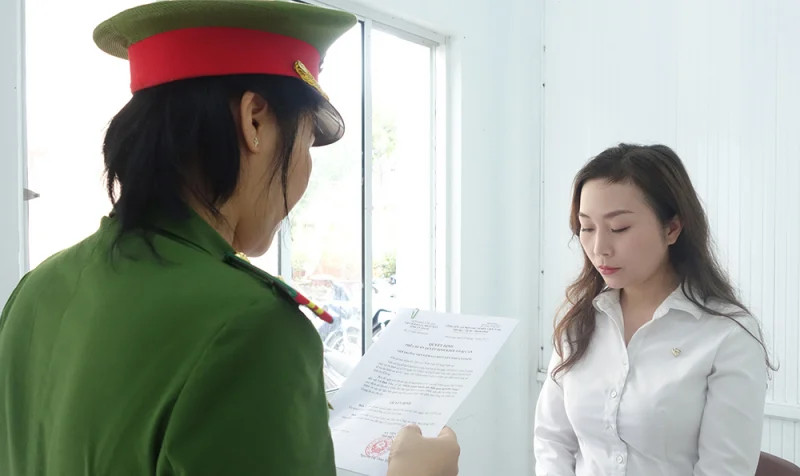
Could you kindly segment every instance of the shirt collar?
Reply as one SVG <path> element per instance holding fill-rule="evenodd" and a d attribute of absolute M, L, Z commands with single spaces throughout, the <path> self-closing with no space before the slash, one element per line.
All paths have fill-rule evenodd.
<path fill-rule="evenodd" d="M 689 299 L 684 292 L 683 286 L 679 285 L 665 300 L 657 309 L 654 315 L 654 319 L 661 317 L 666 314 L 669 310 L 675 310 L 682 311 L 691 315 L 699 320 L 705 312 Z"/>
<path fill-rule="evenodd" d="M 231 245 L 204 219 L 188 206 L 188 216 L 184 219 L 178 221 L 161 218 L 156 221 L 156 226 L 163 230 L 178 236 L 216 257 L 222 257 L 227 253 L 235 251 Z"/>
<path fill-rule="evenodd" d="M 593 305 L 596 310 L 609 314 L 613 306 L 619 305 L 620 299 L 620 294 L 619 289 L 606 288 L 597 296 L 593 300 Z"/>
<path fill-rule="evenodd" d="M 165 217 L 163 213 L 154 213 L 148 218 L 155 233 L 170 237 L 191 246 L 195 247 L 221 259 L 228 253 L 236 253 L 233 248 L 212 226 L 191 208 L 187 207 L 187 217 L 178 220 Z M 103 217 L 103 225 L 118 227 L 117 219 L 112 214 L 108 217 Z"/>
<path fill-rule="evenodd" d="M 654 313 L 653 320 L 658 319 L 664 316 L 671 310 L 681 311 L 689 314 L 699 320 L 703 316 L 703 311 L 687 297 L 683 291 L 683 286 L 679 285 L 658 307 Z M 619 289 L 607 288 L 592 300 L 595 309 L 609 314 L 614 306 L 618 306 L 620 302 L 620 294 Z"/>

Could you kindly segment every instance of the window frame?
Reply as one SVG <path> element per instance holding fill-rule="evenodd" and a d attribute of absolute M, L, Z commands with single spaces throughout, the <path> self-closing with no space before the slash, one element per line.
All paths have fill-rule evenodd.
<path fill-rule="evenodd" d="M 6 2 L 0 2 L 0 37 L 6 47 L 0 49 L 0 119 L 0 142 L 2 146 L 0 158 L 0 205 L 4 208 L 0 215 L 0 229 L 10 231 L 0 235 L 0 309 L 24 273 L 28 270 L 27 207 L 25 192 L 27 185 L 26 166 L 27 162 L 26 135 L 25 47 L 24 0 L 13 0 Z"/>
<path fill-rule="evenodd" d="M 372 80 L 371 70 L 372 33 L 375 29 L 430 49 L 430 105 L 430 154 L 431 178 L 429 186 L 430 202 L 433 207 L 430 226 L 431 236 L 430 276 L 432 301 L 430 305 L 432 309 L 443 311 L 447 309 L 447 283 L 449 278 L 446 248 L 447 239 L 446 196 L 447 172 L 446 163 L 446 96 L 444 74 L 446 66 L 445 59 L 446 37 L 440 34 L 349 1 L 327 0 L 294 0 L 303 3 L 348 11 L 355 15 L 362 27 L 361 50 L 362 73 L 362 185 L 361 190 L 362 204 L 361 215 L 362 229 L 361 258 L 362 262 L 361 323 L 362 356 L 372 344 L 372 297 L 371 288 L 373 263 L 372 230 Z M 284 279 L 291 279 L 291 243 L 283 237 L 289 236 L 288 223 L 284 221 L 278 240 L 278 272 Z"/>

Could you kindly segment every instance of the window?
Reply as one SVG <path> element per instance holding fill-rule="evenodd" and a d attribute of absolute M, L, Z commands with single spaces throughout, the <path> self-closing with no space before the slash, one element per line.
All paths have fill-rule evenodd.
<path fill-rule="evenodd" d="M 289 216 L 271 250 L 251 262 L 272 274 L 279 274 L 335 318 L 332 325 L 311 316 L 325 347 L 327 386 L 337 387 L 400 307 L 435 308 L 437 276 L 437 196 L 437 169 L 436 68 L 439 37 L 404 31 L 363 18 L 329 49 L 319 81 L 346 120 L 347 134 L 335 145 L 312 150 L 313 172 L 307 193 Z M 31 268 L 45 258 L 93 233 L 110 207 L 104 186 L 101 147 L 106 124 L 130 97 L 128 63 L 98 52 L 89 35 L 96 24 L 118 11 L 140 3 L 132 0 L 94 0 L 86 15 L 76 17 L 66 4 L 29 0 L 26 4 L 27 63 L 28 188 L 41 195 L 30 202 L 28 250 Z M 53 55 L 51 49 L 54 36 L 70 55 Z M 55 19 L 71 18 L 70 23 Z"/>
<path fill-rule="evenodd" d="M 313 318 L 325 346 L 327 384 L 332 387 L 338 386 L 400 307 L 435 307 L 435 181 L 434 86 L 435 44 L 415 42 L 380 29 L 368 20 L 362 20 L 328 50 L 320 82 L 346 121 L 347 133 L 339 143 L 312 151 L 314 170 L 305 196 L 291 214 L 280 236 L 280 274 L 314 302 L 327 310 L 335 318 L 332 325 Z M 268 258 L 253 261 L 265 268 L 271 263 Z"/>

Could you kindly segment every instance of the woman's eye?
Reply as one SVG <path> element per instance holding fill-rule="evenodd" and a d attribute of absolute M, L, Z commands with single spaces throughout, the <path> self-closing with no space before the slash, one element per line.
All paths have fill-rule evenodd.
<path fill-rule="evenodd" d="M 581 229 L 580 227 L 580 232 L 583 233 L 589 232 L 593 231 L 593 228 L 586 228 L 582 227 Z"/>
<path fill-rule="evenodd" d="M 629 229 L 631 227 L 627 226 L 629 227 L 624 227 L 616 229 L 611 229 L 612 232 L 616 233 L 620 233 L 625 231 Z"/>

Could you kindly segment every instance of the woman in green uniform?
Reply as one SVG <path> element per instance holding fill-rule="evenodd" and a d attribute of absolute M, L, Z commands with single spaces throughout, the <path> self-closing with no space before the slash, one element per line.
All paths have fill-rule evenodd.
<path fill-rule="evenodd" d="M 356 22 L 352 14 L 278 1 L 177 0 L 146 5 L 122 12 L 98 26 L 93 37 L 102 51 L 130 60 L 132 99 L 110 122 L 103 147 L 112 213 L 103 219 L 96 234 L 48 259 L 20 281 L 4 308 L 0 322 L 0 475 L 334 475 L 335 468 L 322 375 L 322 348 L 314 327 L 298 309 L 299 295 L 275 278 L 249 265 L 243 255 L 258 256 L 267 250 L 280 223 L 305 192 L 311 169 L 310 148 L 336 142 L 344 132 L 343 120 L 317 83 L 319 67 L 329 45 Z M 397 438 L 389 474 L 455 474 L 459 447 L 448 430 L 438 439 L 423 439 L 415 429 L 404 429 Z"/>

